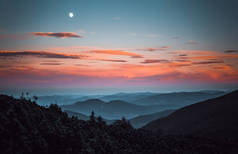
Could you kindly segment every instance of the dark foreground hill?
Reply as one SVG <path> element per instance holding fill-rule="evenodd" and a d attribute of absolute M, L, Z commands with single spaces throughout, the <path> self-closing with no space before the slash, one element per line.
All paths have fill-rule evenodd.
<path fill-rule="evenodd" d="M 178 110 L 166 117 L 153 121 L 143 128 L 155 131 L 160 130 L 169 134 L 198 134 L 210 136 L 231 137 L 238 138 L 238 90 L 226 95 L 188 106 Z"/>
<path fill-rule="evenodd" d="M 60 154 L 110 154 L 124 154 L 144 153 L 148 154 L 159 153 L 163 154 L 180 153 L 190 154 L 193 153 L 238 153 L 238 144 L 233 140 L 218 140 L 211 138 L 191 136 L 161 136 L 152 132 L 144 130 L 136 130 L 124 119 L 120 121 L 117 121 L 111 125 L 106 125 L 101 118 L 95 118 L 92 113 L 89 121 L 78 120 L 77 118 L 73 117 L 69 118 L 66 113 L 62 112 L 60 108 L 56 105 L 52 105 L 48 108 L 42 107 L 33 102 L 23 99 L 15 99 L 12 97 L 0 95 L 0 154 L 28 154 L 32 153 L 37 154 L 43 154 L 47 153 L 51 154 L 55 153 Z"/>
<path fill-rule="evenodd" d="M 140 116 L 133 118 L 129 120 L 133 127 L 136 128 L 140 128 L 150 122 L 157 119 L 168 116 L 170 114 L 176 110 L 166 110 L 164 111 L 158 112 L 150 114 Z"/>

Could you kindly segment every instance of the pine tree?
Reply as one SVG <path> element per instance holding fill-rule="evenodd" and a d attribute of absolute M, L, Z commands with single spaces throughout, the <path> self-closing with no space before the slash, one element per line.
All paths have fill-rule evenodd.
<path fill-rule="evenodd" d="M 95 122 L 95 116 L 94 111 L 92 111 L 90 117 L 90 121 Z"/>

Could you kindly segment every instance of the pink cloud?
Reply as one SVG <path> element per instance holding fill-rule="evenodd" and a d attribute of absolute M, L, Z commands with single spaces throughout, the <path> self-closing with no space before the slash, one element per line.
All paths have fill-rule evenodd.
<path fill-rule="evenodd" d="M 83 36 L 79 34 L 77 34 L 73 32 L 55 32 L 57 33 L 51 32 L 32 32 L 31 34 L 36 36 L 49 37 L 64 38 L 82 38 Z"/>

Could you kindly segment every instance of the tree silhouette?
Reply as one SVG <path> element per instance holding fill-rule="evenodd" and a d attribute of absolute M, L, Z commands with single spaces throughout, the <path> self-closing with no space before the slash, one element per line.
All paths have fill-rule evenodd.
<path fill-rule="evenodd" d="M 90 120 L 91 122 L 95 122 L 95 116 L 94 111 L 92 111 L 90 116 Z"/>
<path fill-rule="evenodd" d="M 33 96 L 34 101 L 36 102 L 38 99 L 38 97 L 37 96 Z"/>

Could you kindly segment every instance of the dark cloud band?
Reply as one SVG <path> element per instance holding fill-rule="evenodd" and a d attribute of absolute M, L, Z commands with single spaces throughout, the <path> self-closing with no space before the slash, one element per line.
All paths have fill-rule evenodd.
<path fill-rule="evenodd" d="M 49 37 L 64 38 L 81 38 L 84 36 L 71 32 L 59 32 L 55 33 L 51 32 L 32 32 L 31 34 L 36 36 Z"/>

